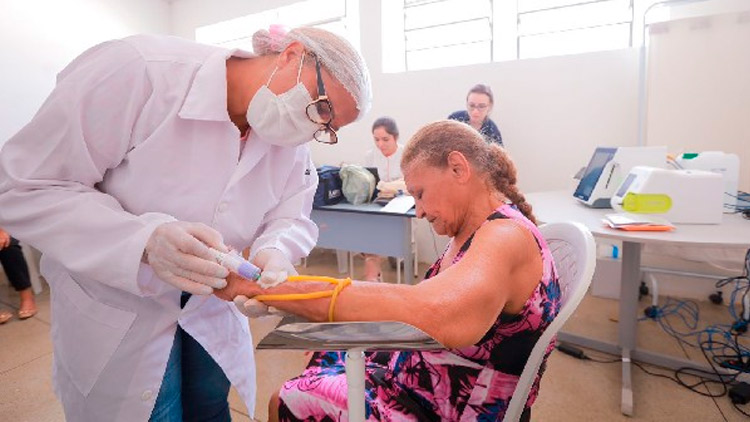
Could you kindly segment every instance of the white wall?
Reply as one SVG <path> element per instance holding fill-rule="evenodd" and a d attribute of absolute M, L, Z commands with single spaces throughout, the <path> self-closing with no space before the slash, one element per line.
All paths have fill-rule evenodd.
<path fill-rule="evenodd" d="M 137 33 L 170 33 L 169 2 L 162 0 L 64 0 L 1 0 L 0 5 L 0 94 L 0 144 L 2 144 L 30 120 L 54 86 L 56 74 L 71 60 L 86 49 L 100 42 Z"/>
<path fill-rule="evenodd" d="M 746 191 L 750 190 L 750 74 L 750 11 L 681 20 L 656 25 L 652 29 L 649 64 L 649 91 L 647 130 L 647 143 L 653 145 L 667 145 L 673 152 L 697 152 L 709 150 L 717 150 L 738 154 L 740 161 L 739 189 Z"/>
<path fill-rule="evenodd" d="M 183 38 L 194 39 L 195 35 L 195 29 L 202 26 L 208 25 L 266 10 L 284 6 L 301 0 L 218 0 L 214 1 L 198 0 L 174 0 L 171 5 L 172 34 Z M 269 22 L 269 25 L 280 22 Z"/>
<path fill-rule="evenodd" d="M 463 107 L 466 90 L 478 81 L 492 85 L 498 99 L 493 115 L 502 130 L 507 147 L 519 168 L 521 189 L 528 192 L 570 187 L 570 176 L 587 161 L 595 145 L 635 145 L 637 137 L 637 93 L 638 59 L 636 50 L 631 49 L 402 73 L 382 73 L 381 2 L 360 0 L 361 49 L 371 69 L 375 96 L 371 114 L 341 131 L 342 142 L 336 146 L 313 145 L 314 158 L 318 164 L 360 160 L 365 150 L 371 147 L 370 124 L 379 115 L 391 115 L 399 121 L 403 144 L 420 126 Z M 214 0 L 133 0 L 126 2 L 114 0 L 3 0 L 0 4 L 0 94 L 0 145 L 29 120 L 53 87 L 56 73 L 78 54 L 98 42 L 135 33 L 168 33 L 192 39 L 198 27 L 292 3 L 296 0 Z M 747 190 L 750 184 L 750 129 L 747 125 L 749 101 L 748 23 L 714 34 L 707 44 L 704 30 L 679 23 L 670 24 L 669 38 L 652 51 L 649 72 L 649 104 L 648 129 L 649 143 L 667 143 L 674 153 L 682 149 L 722 149 L 742 154 L 744 164 L 740 187 Z M 750 9 L 748 0 L 714 0 L 676 10 L 671 18 Z M 432 261 L 445 240 L 434 241 L 423 221 L 419 223 L 418 240 L 421 260 Z"/>
<path fill-rule="evenodd" d="M 570 177 L 586 162 L 596 145 L 630 145 L 636 142 L 636 86 L 635 71 L 637 56 L 631 49 L 603 53 L 507 62 L 394 74 L 376 74 L 373 78 L 375 97 L 371 113 L 364 120 L 342 130 L 342 143 L 333 148 L 316 147 L 316 158 L 323 162 L 335 162 L 360 156 L 363 149 L 371 147 L 370 125 L 377 116 L 390 115 L 396 119 L 401 131 L 401 141 L 405 143 L 414 132 L 425 123 L 444 118 L 449 114 L 464 107 L 466 91 L 477 82 L 488 83 L 497 97 L 492 116 L 500 127 L 505 145 L 515 161 L 520 173 L 520 187 L 526 191 L 567 188 Z"/>
<path fill-rule="evenodd" d="M 717 150 L 738 154 L 740 161 L 739 190 L 750 190 L 750 80 L 750 11 L 750 2 L 744 2 L 744 12 L 723 8 L 717 11 L 733 13 L 689 18 L 657 24 L 651 27 L 648 74 L 648 112 L 646 124 L 646 143 L 650 145 L 666 145 L 673 153 Z M 745 251 L 736 249 L 649 246 L 646 250 L 653 264 L 689 271 L 728 275 L 740 274 Z M 712 280 L 696 279 L 686 284 L 684 277 L 657 275 L 662 293 L 704 299 L 716 289 Z M 714 267 L 710 263 L 731 268 L 730 272 Z M 728 1 L 716 5 L 728 6 Z M 677 255 L 683 260 L 674 260 Z"/>
<path fill-rule="evenodd" d="M 390 74 L 381 72 L 381 17 L 380 1 L 360 1 L 360 11 L 362 36 L 361 47 L 372 74 L 374 98 L 372 110 L 364 119 L 341 130 L 339 144 L 335 146 L 313 145 L 313 156 L 317 164 L 336 164 L 343 161 L 356 162 L 362 160 L 365 150 L 372 147 L 370 126 L 379 115 L 390 115 L 396 119 L 400 127 L 402 143 L 406 143 L 411 135 L 425 123 L 444 118 L 450 113 L 464 107 L 466 93 L 471 86 L 479 82 L 490 84 L 496 96 L 496 106 L 492 116 L 500 126 L 506 146 L 516 162 L 520 175 L 520 187 L 527 191 L 567 188 L 573 174 L 586 163 L 597 145 L 634 145 L 637 138 L 637 53 L 632 49 L 579 55 Z M 173 28 L 176 35 L 193 39 L 195 28 L 293 2 L 220 0 L 209 3 L 198 0 L 181 0 L 173 3 Z M 432 237 L 425 224 L 419 224 L 418 236 L 420 260 L 431 261 L 436 255 Z M 442 250 L 443 240 L 438 242 L 437 249 Z"/>

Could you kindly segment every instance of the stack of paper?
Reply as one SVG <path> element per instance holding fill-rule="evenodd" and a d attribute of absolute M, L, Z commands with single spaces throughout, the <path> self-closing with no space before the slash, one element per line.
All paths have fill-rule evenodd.
<path fill-rule="evenodd" d="M 628 231 L 670 231 L 676 229 L 670 222 L 663 218 L 651 215 L 622 213 L 617 214 L 607 214 L 603 220 L 606 225 L 612 228 Z"/>
<path fill-rule="evenodd" d="M 386 212 L 404 214 L 410 210 L 415 205 L 415 201 L 413 197 L 408 195 L 401 195 L 395 197 L 386 205 L 381 209 L 382 212 Z"/>

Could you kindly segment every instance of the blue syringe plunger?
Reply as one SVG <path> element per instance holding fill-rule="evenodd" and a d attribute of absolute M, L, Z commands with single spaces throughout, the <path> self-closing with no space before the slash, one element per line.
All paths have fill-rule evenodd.
<path fill-rule="evenodd" d="M 261 273 L 261 269 L 245 259 L 235 251 L 232 251 L 228 253 L 224 253 L 214 249 L 212 249 L 219 264 L 231 271 L 249 280 L 256 281 L 260 278 Z"/>
<path fill-rule="evenodd" d="M 237 269 L 237 273 L 243 277 L 252 280 L 257 280 L 260 278 L 261 272 L 260 268 L 247 261 L 243 259 L 243 262 L 239 265 Z"/>

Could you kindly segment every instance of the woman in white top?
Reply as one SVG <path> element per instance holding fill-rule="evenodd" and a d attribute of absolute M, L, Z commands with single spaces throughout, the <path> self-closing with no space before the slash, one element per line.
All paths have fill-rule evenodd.
<path fill-rule="evenodd" d="M 365 166 L 377 168 L 380 181 L 385 182 L 390 182 L 403 180 L 403 176 L 401 172 L 400 164 L 403 151 L 403 146 L 398 143 L 399 132 L 395 120 L 389 117 L 379 117 L 373 124 L 372 129 L 372 133 L 376 148 L 374 148 L 368 151 L 365 158 Z M 380 281 L 382 257 L 378 255 L 365 254 L 365 272 L 364 279 L 370 281 Z"/>
<path fill-rule="evenodd" d="M 372 133 L 376 148 L 373 148 L 367 151 L 365 159 L 365 167 L 377 167 L 380 181 L 389 182 L 403 179 L 400 167 L 400 163 L 403 151 L 403 146 L 398 143 L 399 132 L 395 120 L 389 117 L 381 117 L 374 122 L 372 128 Z"/>

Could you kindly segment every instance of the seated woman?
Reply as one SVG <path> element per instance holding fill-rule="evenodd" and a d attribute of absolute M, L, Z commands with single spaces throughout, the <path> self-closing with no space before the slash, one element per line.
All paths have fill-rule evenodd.
<path fill-rule="evenodd" d="M 487 142 L 496 143 L 503 146 L 502 136 L 499 129 L 496 124 L 489 116 L 492 110 L 494 103 L 494 97 L 491 88 L 487 85 L 481 84 L 477 84 L 470 89 L 466 99 L 466 110 L 462 110 L 455 112 L 448 116 L 448 119 L 460 121 L 469 125 L 480 132 Z"/>
<path fill-rule="evenodd" d="M 427 125 L 417 132 L 406 147 L 401 165 L 408 189 L 415 198 L 417 216 L 429 220 L 436 232 L 453 237 L 444 253 L 430 268 L 424 281 L 416 285 L 357 282 L 342 290 L 334 306 L 335 321 L 396 320 L 416 326 L 446 346 L 448 350 L 432 351 L 376 352 L 367 354 L 366 396 L 367 418 L 371 420 L 501 420 L 534 344 L 557 314 L 560 307 L 560 292 L 552 255 L 535 224 L 530 206 L 516 187 L 516 169 L 501 147 L 486 143 L 478 132 L 459 122 L 441 121 Z M 348 419 L 346 378 L 342 353 L 316 353 L 304 373 L 285 383 L 269 406 L 271 420 L 304 421 L 344 420 Z M 313 282 L 287 282 L 266 290 L 237 277 L 230 277 L 228 289 L 220 293 L 225 299 L 241 295 L 300 293 L 331 289 L 331 285 Z M 296 301 L 271 301 L 266 304 L 316 321 L 327 320 L 330 298 Z M 524 419 L 530 418 L 530 408 L 537 396 L 542 369 L 537 376 L 526 404 Z M 243 307 L 255 307 L 258 301 L 243 301 Z"/>
<path fill-rule="evenodd" d="M 389 117 L 383 117 L 376 119 L 372 126 L 372 133 L 376 148 L 371 149 L 367 151 L 364 163 L 365 167 L 372 167 L 377 168 L 380 181 L 379 188 L 386 186 L 391 182 L 402 181 L 403 177 L 400 166 L 401 159 L 403 152 L 403 146 L 398 143 L 399 132 L 395 120 Z M 381 256 L 373 254 L 365 254 L 365 269 L 364 279 L 368 281 L 381 281 L 381 266 L 382 260 Z"/>

